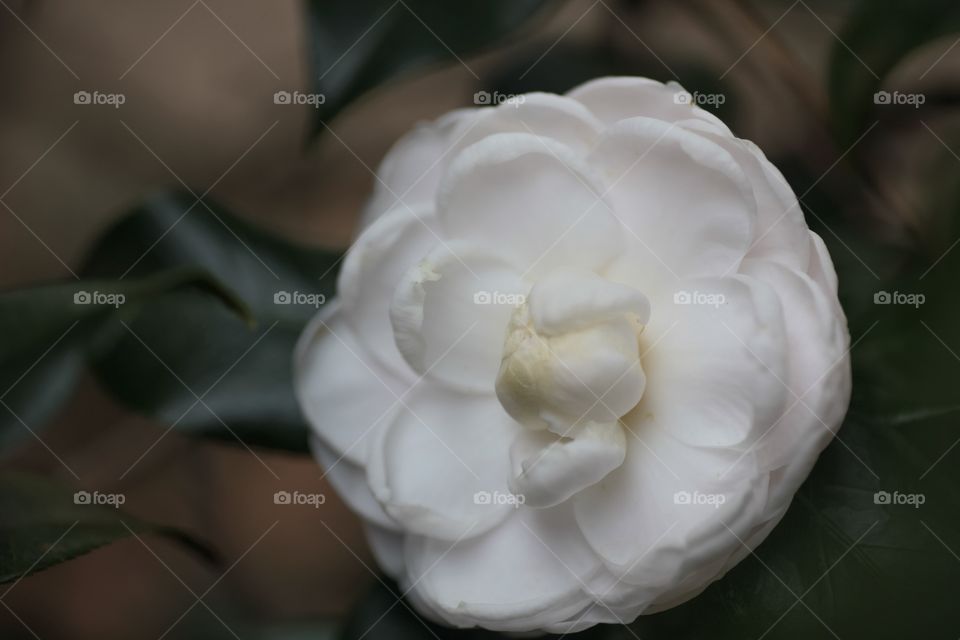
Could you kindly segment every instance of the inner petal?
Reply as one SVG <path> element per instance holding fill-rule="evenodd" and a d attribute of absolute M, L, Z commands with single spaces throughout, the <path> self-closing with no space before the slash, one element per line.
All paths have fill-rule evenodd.
<path fill-rule="evenodd" d="M 511 453 L 512 463 L 511 490 L 532 507 L 546 507 L 560 503 L 586 487 L 595 484 L 624 461 L 626 443 L 620 419 L 638 404 L 645 388 L 645 376 L 641 365 L 638 338 L 649 318 L 649 302 L 641 292 L 585 271 L 564 269 L 548 275 L 534 285 L 526 301 L 512 312 L 496 387 L 497 395 L 505 410 L 526 429 L 515 439 Z"/>
<path fill-rule="evenodd" d="M 497 395 L 507 412 L 522 425 L 534 430 L 548 429 L 562 436 L 576 426 L 589 421 L 614 424 L 640 401 L 645 385 L 645 376 L 640 361 L 638 337 L 649 318 L 649 304 L 645 296 L 638 291 L 588 272 L 565 270 L 552 273 L 534 285 L 526 302 L 513 309 L 496 384 Z"/>
<path fill-rule="evenodd" d="M 575 430 L 572 437 L 559 437 L 548 431 L 525 431 L 515 439 L 510 451 L 512 472 L 509 485 L 512 494 L 523 497 L 524 504 L 537 509 L 556 505 L 570 498 L 581 490 L 598 482 L 623 463 L 626 453 L 626 435 L 621 427 L 591 422 Z"/>
<path fill-rule="evenodd" d="M 589 269 L 603 269 L 628 247 L 623 228 L 604 196 L 601 179 L 578 153 L 557 141 L 524 133 L 497 133 L 462 150 L 446 172 L 438 190 L 437 201 L 440 236 L 451 240 L 469 242 L 494 249 L 496 254 L 525 277 L 538 278 L 560 266 L 573 265 Z"/>
<path fill-rule="evenodd" d="M 390 318 L 397 348 L 414 371 L 442 384 L 475 393 L 490 393 L 499 363 L 498 345 L 502 344 L 512 309 L 524 297 L 525 285 L 511 268 L 469 246 L 452 243 L 438 247 L 404 275 L 395 291 L 390 310 Z"/>

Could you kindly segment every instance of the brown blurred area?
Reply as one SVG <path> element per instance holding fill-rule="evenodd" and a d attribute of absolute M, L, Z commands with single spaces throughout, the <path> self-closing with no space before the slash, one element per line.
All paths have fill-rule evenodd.
<path fill-rule="evenodd" d="M 71 275 L 94 239 L 126 209 L 154 190 L 185 184 L 199 193 L 207 190 L 238 213 L 299 243 L 345 249 L 373 180 L 370 173 L 392 142 L 415 122 L 469 103 L 478 81 L 457 62 L 376 92 L 332 122 L 311 151 L 302 152 L 310 108 L 273 104 L 275 90 L 309 90 L 305 32 L 299 0 L 119 1 L 7 0 L 0 9 L 0 197 L 0 286 L 8 287 Z M 183 527 L 214 543 L 231 568 L 225 576 L 175 545 L 157 538 L 130 539 L 22 580 L 2 600 L 9 608 L 0 610 L 0 637 L 127 639 L 188 636 L 174 625 L 201 593 L 212 611 L 234 607 L 257 619 L 292 619 L 342 615 L 374 578 L 359 523 L 336 498 L 312 460 L 191 439 L 117 408 L 89 378 L 43 436 L 5 464 L 55 475 L 82 488 L 125 493 L 129 512 Z M 562 37 L 564 44 L 604 43 L 636 57 L 707 60 L 720 73 L 732 65 L 728 80 L 742 103 L 734 130 L 771 154 L 794 145 L 809 123 L 808 105 L 797 99 L 796 70 L 818 77 L 834 39 L 820 19 L 835 24 L 844 7 L 818 3 L 819 18 L 800 8 L 778 21 L 775 38 L 758 39 L 790 3 L 756 3 L 762 22 L 745 21 L 739 2 L 704 1 L 608 3 L 616 12 L 588 0 L 568 2 L 513 43 L 467 61 L 483 80 L 491 78 L 504 60 L 522 50 L 537 56 Z M 927 143 L 918 148 L 902 140 L 899 154 L 878 161 L 912 212 L 924 194 L 910 193 L 910 176 L 922 172 L 936 148 Z M 271 497 L 278 489 L 325 493 L 329 500 L 320 508 L 275 506 Z M 74 91 L 122 92 L 128 101 L 118 110 L 73 104 Z M 787 61 L 774 43 L 787 45 L 795 56 Z M 217 621 L 202 604 L 191 613 Z M 830 149 L 810 151 L 833 162 Z M 704 24 L 721 24 L 722 37 Z M 73 479 L 58 457 L 80 478 Z"/>
<path fill-rule="evenodd" d="M 0 201 L 0 288 L 71 276 L 98 235 L 130 207 L 155 190 L 186 185 L 226 203 L 232 210 L 297 242 L 328 248 L 347 248 L 358 211 L 372 184 L 371 173 L 390 144 L 415 122 L 460 106 L 472 91 L 473 78 L 458 68 L 438 69 L 430 78 L 403 84 L 340 117 L 310 152 L 303 153 L 310 108 L 273 104 L 274 91 L 309 90 L 302 2 L 290 0 L 267 3 L 216 0 L 157 3 L 112 0 L 80 3 L 40 0 L 0 6 Z M 41 437 L 3 465 L 53 475 L 80 488 L 125 494 L 127 512 L 182 528 L 211 543 L 224 558 L 225 567 L 211 567 L 176 544 L 157 537 L 126 540 L 21 580 L 4 596 L 0 616 L 0 638 L 137 639 L 197 637 L 197 628 L 210 629 L 210 637 L 231 637 L 237 610 L 246 618 L 283 621 L 343 615 L 374 579 L 359 520 L 338 500 L 313 459 L 191 439 L 118 408 L 89 377 Z M 125 94 L 123 109 L 73 104 L 74 91 L 95 90 Z M 273 493 L 280 490 L 326 495 L 323 507 L 274 505 Z M 438 81 L 449 90 L 440 95 L 433 87 Z"/>

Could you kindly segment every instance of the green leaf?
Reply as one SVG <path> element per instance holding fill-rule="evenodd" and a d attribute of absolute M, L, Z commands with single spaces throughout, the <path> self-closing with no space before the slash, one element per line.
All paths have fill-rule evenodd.
<path fill-rule="evenodd" d="M 429 638 L 436 634 L 445 639 L 447 630 L 421 619 L 409 609 L 410 605 L 406 601 L 398 602 L 400 595 L 394 588 L 378 581 L 361 600 L 348 619 L 339 640 L 358 640 L 363 637 L 373 640 L 419 640 Z"/>
<path fill-rule="evenodd" d="M 465 66 L 464 72 L 476 77 L 476 73 L 463 62 L 463 58 L 502 39 L 522 25 L 551 0 L 465 0 L 453 3 L 442 0 L 352 0 L 348 1 L 310 0 L 308 4 L 309 36 L 314 77 L 314 90 L 326 99 L 317 110 L 316 130 L 354 100 L 383 83 L 441 61 L 454 61 Z"/>
<path fill-rule="evenodd" d="M 861 0 L 848 18 L 833 47 L 829 70 L 829 91 L 836 130 L 842 142 L 849 143 L 856 139 L 869 124 L 867 117 L 874 105 L 874 93 L 878 91 L 887 75 L 912 51 L 940 37 L 960 30 L 960 4 L 952 0 Z"/>
<path fill-rule="evenodd" d="M 132 319 L 139 313 L 144 302 L 174 291 L 190 290 L 209 297 L 212 302 L 248 321 L 252 318 L 244 303 L 205 271 L 194 268 L 175 268 L 146 277 L 117 281 L 99 279 L 59 282 L 15 290 L 0 292 L 0 333 L 5 337 L 0 347 L 0 447 L 20 440 L 32 429 L 41 425 L 69 394 L 84 361 L 85 353 L 103 344 L 108 338 L 110 320 L 118 318 Z"/>
<path fill-rule="evenodd" d="M 10 472 L 0 473 L 0 583 L 8 583 L 133 535 L 161 535 L 183 544 L 209 561 L 217 561 L 216 555 L 205 545 L 187 534 L 170 527 L 145 522 L 105 503 L 93 504 L 107 495 L 78 492 L 39 476 Z M 118 504 L 121 494 L 110 494 L 109 500 Z"/>
<path fill-rule="evenodd" d="M 264 233 L 208 203 L 199 203 L 184 194 L 169 194 L 155 198 L 124 218 L 100 239 L 83 271 L 89 275 L 140 276 L 176 266 L 202 268 L 227 284 L 242 299 L 258 322 L 254 330 L 220 305 L 186 292 L 149 303 L 142 314 L 122 328 L 117 343 L 97 357 L 94 369 L 105 387 L 126 405 L 186 432 L 249 444 L 298 451 L 307 450 L 307 429 L 292 391 L 292 351 L 305 323 L 333 297 L 340 255 L 296 246 Z M 277 304 L 275 297 L 287 294 L 293 304 Z"/>

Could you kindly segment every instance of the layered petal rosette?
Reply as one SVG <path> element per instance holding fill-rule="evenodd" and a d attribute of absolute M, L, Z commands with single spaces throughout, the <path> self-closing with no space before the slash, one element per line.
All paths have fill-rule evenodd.
<path fill-rule="evenodd" d="M 511 631 L 571 632 L 599 623 L 620 623 L 685 602 L 723 575 L 771 532 L 843 418 L 850 394 L 849 339 L 833 266 L 821 239 L 807 228 L 793 190 L 755 145 L 735 137 L 718 118 L 690 103 L 681 87 L 638 78 L 603 78 L 562 95 L 528 94 L 494 107 L 456 111 L 413 131 L 397 143 L 381 165 L 361 233 L 343 263 L 337 303 L 314 319 L 301 340 L 296 360 L 298 396 L 315 432 L 314 449 L 331 483 L 365 520 L 370 543 L 380 563 L 425 615 L 449 625 Z"/>

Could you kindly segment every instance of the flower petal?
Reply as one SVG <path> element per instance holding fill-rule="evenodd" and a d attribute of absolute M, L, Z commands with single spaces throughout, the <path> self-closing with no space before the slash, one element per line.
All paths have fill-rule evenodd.
<path fill-rule="evenodd" d="M 838 279 L 835 269 L 824 242 L 820 236 L 811 230 L 809 234 L 811 246 L 809 267 L 807 271 L 810 275 L 828 294 L 831 301 L 835 301 L 838 290 Z M 843 313 L 837 301 L 837 309 Z"/>
<path fill-rule="evenodd" d="M 374 445 L 368 469 L 368 482 L 388 514 L 401 523 L 407 531 L 448 540 L 477 535 L 499 523 L 513 508 L 510 504 L 481 499 L 478 494 L 508 494 L 509 447 L 517 427 L 492 396 L 475 396 L 458 393 L 422 381 L 405 399 L 405 406 Z"/>
<path fill-rule="evenodd" d="M 647 118 L 635 118 L 622 121 L 610 128 L 588 161 L 602 171 L 608 186 L 608 196 L 618 217 L 630 232 L 631 252 L 636 252 L 639 274 L 649 273 L 645 282 L 681 277 L 734 273 L 752 241 L 756 216 L 756 201 L 746 176 L 731 154 L 715 143 L 682 127 Z M 647 291 L 641 282 L 637 288 Z"/>
<path fill-rule="evenodd" d="M 327 479 L 339 495 L 353 511 L 369 522 L 375 523 L 380 529 L 398 530 L 398 525 L 383 509 L 373 495 L 366 481 L 366 474 L 362 467 L 339 455 L 319 438 L 313 436 L 310 441 L 311 450 L 324 471 L 323 477 Z"/>
<path fill-rule="evenodd" d="M 519 508 L 495 529 L 481 536 L 459 542 L 451 547 L 448 542 L 418 536 L 410 537 L 407 548 L 408 570 L 416 585 L 414 589 L 452 624 L 462 626 L 482 625 L 487 628 L 502 631 L 526 631 L 574 615 L 588 604 L 583 592 L 585 582 L 602 567 L 583 540 L 568 510 L 560 508 L 540 510 Z"/>
<path fill-rule="evenodd" d="M 397 208 L 431 208 L 441 175 L 455 155 L 454 148 L 458 140 L 471 125 L 480 109 L 459 109 L 446 114 L 433 122 L 424 122 L 417 125 L 412 131 L 401 137 L 387 153 L 377 170 L 373 193 L 362 214 L 361 229 L 364 229 L 389 210 Z"/>
<path fill-rule="evenodd" d="M 526 288 L 512 268 L 501 261 L 478 254 L 470 247 L 446 245 L 439 247 L 406 274 L 397 288 L 389 311 L 398 348 L 413 370 L 441 384 L 448 384 L 462 390 L 485 393 L 492 392 L 499 365 L 509 319 L 515 305 L 512 301 L 522 302 Z"/>
<path fill-rule="evenodd" d="M 617 578 L 636 587 L 628 597 L 635 600 L 630 604 L 638 613 L 668 592 L 681 592 L 706 583 L 718 575 L 717 570 L 740 545 L 736 536 L 744 537 L 761 515 L 766 501 L 766 478 L 758 473 L 720 478 L 735 459 L 735 451 L 692 447 L 643 421 L 627 432 L 628 451 L 625 463 L 599 483 L 578 494 L 573 500 L 577 522 L 591 546 Z"/>
<path fill-rule="evenodd" d="M 337 285 L 338 297 L 345 323 L 351 327 L 362 346 L 360 354 L 364 360 L 378 365 L 375 370 L 388 369 L 400 379 L 412 381 L 415 377 L 397 349 L 389 314 L 390 301 L 404 273 L 423 258 L 441 241 L 436 231 L 437 223 L 429 209 L 396 209 L 384 215 L 362 233 L 345 257 Z"/>
<path fill-rule="evenodd" d="M 438 220 L 447 237 L 491 248 L 522 275 L 535 277 L 560 266 L 579 267 L 596 270 L 609 263 L 624 247 L 622 228 L 601 196 L 589 168 L 567 147 L 554 141 L 527 134 L 511 133 L 490 136 L 466 149 L 458 156 L 441 182 L 438 198 Z"/>
<path fill-rule="evenodd" d="M 789 356 L 783 379 L 789 388 L 786 411 L 778 416 L 758 446 L 761 463 L 766 469 L 774 469 L 801 460 L 811 466 L 817 454 L 798 456 L 798 451 L 819 451 L 829 443 L 846 410 L 850 393 L 849 359 L 845 357 L 849 344 L 849 336 L 843 314 L 835 303 L 835 299 L 808 275 L 769 261 L 747 260 L 744 264 L 745 273 L 768 284 L 779 292 L 783 306 L 786 330 L 784 350 Z"/>
<path fill-rule="evenodd" d="M 387 425 L 399 404 L 396 399 L 409 387 L 409 383 L 387 371 L 376 371 L 364 360 L 365 354 L 356 336 L 335 306 L 330 306 L 331 312 L 318 314 L 303 332 L 296 350 L 294 368 L 294 385 L 300 406 L 317 437 L 328 447 L 351 462 L 362 465 L 366 462 L 368 447 L 377 432 Z"/>
<path fill-rule="evenodd" d="M 565 501 L 579 491 L 599 481 L 623 462 L 626 452 L 626 443 L 623 429 L 616 424 L 606 425 L 592 423 L 585 426 L 567 438 L 560 438 L 548 432 L 541 431 L 535 432 L 527 431 L 518 435 L 510 451 L 513 472 L 510 482 L 510 489 L 514 494 L 523 496 L 525 505 L 534 508 L 551 507 Z"/>
<path fill-rule="evenodd" d="M 640 325 L 646 324 L 650 314 L 649 302 L 642 292 L 634 288 L 606 280 L 593 273 L 561 268 L 538 281 L 531 290 L 529 300 L 531 319 L 538 332 L 545 335 L 555 335 L 584 329 L 632 313 Z"/>
<path fill-rule="evenodd" d="M 641 417 L 690 445 L 743 450 L 749 448 L 778 417 L 788 403 L 788 390 L 783 382 L 787 369 L 783 314 L 777 292 L 762 282 L 742 276 L 720 279 L 694 279 L 681 281 L 673 299 L 662 296 L 652 301 L 651 321 L 641 340 L 643 368 L 647 375 L 645 394 L 635 412 L 626 418 L 625 423 Z"/>
<path fill-rule="evenodd" d="M 803 214 L 796 196 L 784 177 L 754 143 L 734 137 L 728 132 L 719 132 L 703 121 L 691 120 L 681 124 L 686 128 L 696 131 L 726 149 L 737 161 L 750 181 L 757 204 L 757 222 L 748 257 L 772 260 L 797 269 L 804 269 L 810 258 L 807 237 L 809 233 Z"/>
<path fill-rule="evenodd" d="M 639 116 L 654 118 L 671 123 L 693 118 L 703 120 L 719 130 L 730 132 L 724 123 L 711 113 L 684 99 L 688 94 L 677 82 L 662 83 L 651 79 L 632 77 L 606 77 L 587 82 L 569 91 L 566 95 L 587 107 L 592 114 L 608 126 L 623 120 Z"/>
<path fill-rule="evenodd" d="M 527 133 L 558 141 L 581 155 L 585 155 L 599 138 L 603 125 L 580 103 L 565 97 L 546 93 L 529 93 L 495 107 L 482 109 L 457 144 L 458 151 L 489 136 L 501 133 Z"/>
<path fill-rule="evenodd" d="M 396 531 L 368 523 L 363 527 L 371 550 L 378 564 L 388 576 L 394 579 L 399 579 L 404 570 L 404 535 Z"/>

